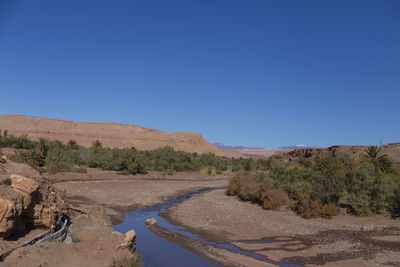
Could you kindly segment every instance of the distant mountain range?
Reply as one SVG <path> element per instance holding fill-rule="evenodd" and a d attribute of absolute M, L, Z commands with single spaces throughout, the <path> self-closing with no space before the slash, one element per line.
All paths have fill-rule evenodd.
<path fill-rule="evenodd" d="M 219 148 L 229 150 L 249 150 L 260 149 L 264 149 L 266 148 L 255 147 L 237 146 L 226 145 L 226 144 L 219 142 L 215 143 L 212 144 Z M 304 149 L 317 148 L 317 146 L 301 145 L 296 145 L 292 146 L 287 146 L 275 148 L 281 150 L 285 150 Z"/>
<path fill-rule="evenodd" d="M 301 145 L 297 145 L 293 146 L 288 146 L 280 147 L 277 149 L 287 150 L 302 149 L 307 149 L 318 148 L 317 146 Z"/>
<path fill-rule="evenodd" d="M 219 148 L 229 150 L 235 150 L 252 149 L 262 149 L 264 148 L 253 147 L 237 146 L 225 145 L 224 143 L 218 142 L 216 143 L 214 143 L 212 144 Z"/>

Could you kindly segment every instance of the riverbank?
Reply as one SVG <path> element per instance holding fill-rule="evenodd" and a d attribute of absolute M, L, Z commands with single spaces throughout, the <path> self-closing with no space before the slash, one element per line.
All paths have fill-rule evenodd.
<path fill-rule="evenodd" d="M 214 190 L 193 197 L 171 208 L 163 217 L 176 225 L 184 227 L 187 231 L 197 234 L 205 240 L 219 240 L 229 241 L 233 245 L 244 250 L 255 253 L 281 264 L 290 263 L 302 265 L 316 265 L 325 264 L 329 266 L 372 266 L 388 264 L 392 265 L 400 264 L 400 220 L 380 215 L 365 217 L 357 217 L 345 215 L 336 216 L 332 219 L 302 219 L 289 209 L 283 209 L 276 211 L 267 211 L 256 205 L 240 201 L 234 197 L 226 196 L 223 190 Z M 232 253 L 220 248 L 218 254 L 234 262 L 253 267 L 255 261 L 247 256 Z M 257 261 L 257 265 L 263 266 L 263 262 Z M 269 267 L 269 262 L 264 264 Z"/>
<path fill-rule="evenodd" d="M 67 173 L 62 173 L 52 176 L 53 186 L 66 191 L 67 201 L 70 207 L 69 213 L 72 218 L 71 231 L 75 237 L 73 243 L 62 243 L 46 242 L 39 246 L 28 246 L 13 251 L 0 265 L 9 266 L 26 266 L 30 265 L 37 266 L 110 266 L 114 259 L 129 258 L 134 254 L 116 249 L 124 240 L 124 234 L 113 230 L 112 225 L 123 221 L 125 211 L 141 207 L 150 206 L 163 202 L 173 196 L 181 195 L 188 191 L 207 187 L 226 186 L 229 177 L 219 176 L 209 177 L 194 173 L 189 174 L 162 175 L 154 173 L 140 176 L 122 175 L 112 172 L 90 169 L 87 174 Z M 44 230 L 36 229 L 26 235 L 14 241 L 3 241 L 1 251 L 5 251 L 18 245 Z M 28 165 L 27 167 L 31 176 L 39 176 Z M 134 225 L 122 233 L 134 229 L 138 226 Z M 72 181 L 66 181 L 70 175 Z M 56 181 L 65 181 L 58 184 Z M 26 164 L 17 164 L 22 166 Z"/>

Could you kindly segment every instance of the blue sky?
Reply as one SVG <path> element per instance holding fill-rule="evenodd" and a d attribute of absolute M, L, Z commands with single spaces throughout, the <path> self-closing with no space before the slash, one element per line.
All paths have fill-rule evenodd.
<path fill-rule="evenodd" d="M 374 144 L 400 141 L 400 1 L 337 0 L 315 1 L 220 0 L 144 1 L 112 1 L 42 0 L 28 1 L 2 0 L 0 4 L 0 114 L 20 114 L 83 121 L 101 121 L 134 124 L 172 132 L 181 131 L 199 132 L 211 142 L 221 141 L 227 144 L 267 147 L 301 144 L 325 146 L 336 144 Z"/>

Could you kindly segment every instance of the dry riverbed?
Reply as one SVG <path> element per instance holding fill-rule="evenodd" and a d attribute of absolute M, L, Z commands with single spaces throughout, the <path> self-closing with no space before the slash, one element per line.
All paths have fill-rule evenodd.
<path fill-rule="evenodd" d="M 225 240 L 240 248 L 266 257 L 276 263 L 286 262 L 302 265 L 357 266 L 400 265 L 400 220 L 382 216 L 358 217 L 343 215 L 337 216 L 330 220 L 326 219 L 302 219 L 289 209 L 283 209 L 276 211 L 267 211 L 256 205 L 247 202 L 243 202 L 234 197 L 226 196 L 223 190 L 214 190 L 193 197 L 171 208 L 164 217 L 173 223 L 185 227 L 189 231 L 197 234 L 207 240 Z M 217 249 L 217 253 L 231 261 L 248 266 L 271 266 L 271 264 L 242 255 L 232 253 L 224 249 Z M 252 242 L 240 242 L 244 240 Z"/>
<path fill-rule="evenodd" d="M 254 204 L 243 202 L 234 197 L 226 196 L 223 188 L 192 196 L 192 197 L 171 208 L 162 216 L 173 223 L 184 227 L 190 232 L 197 234 L 204 240 L 219 241 L 227 241 L 238 248 L 266 257 L 269 262 L 229 251 L 223 248 L 204 247 L 204 252 L 197 251 L 201 246 L 189 250 L 201 255 L 206 253 L 220 257 L 224 261 L 245 266 L 272 266 L 277 263 L 287 262 L 300 265 L 359 266 L 400 265 L 400 219 L 392 219 L 384 216 L 358 217 L 343 215 L 336 216 L 332 220 L 322 219 L 302 219 L 290 210 L 267 211 Z M 119 175 L 113 172 L 89 169 L 87 174 L 71 173 L 47 174 L 56 187 L 66 190 L 67 201 L 70 205 L 73 224 L 71 229 L 78 239 L 73 244 L 45 243 L 43 247 L 30 246 L 18 249 L 12 253 L 0 265 L 14 266 L 109 266 L 113 258 L 121 256 L 115 248 L 124 238 L 122 234 L 114 231 L 111 225 L 122 221 L 124 217 L 123 212 L 161 203 L 173 196 L 180 195 L 192 190 L 227 186 L 229 177 L 224 175 L 211 177 L 190 173 L 182 173 L 171 176 L 154 173 L 145 175 L 131 176 Z M 0 250 L 4 251 L 37 234 L 41 230 L 37 229 L 18 240 L 0 243 Z M 159 229 L 159 235 L 165 235 L 169 239 L 186 247 L 191 246 L 191 242 Z M 15 164 L 13 171 L 27 172 L 20 165 Z M 37 174 L 30 170 L 32 176 Z"/>
<path fill-rule="evenodd" d="M 137 208 L 161 203 L 173 196 L 179 195 L 191 190 L 208 187 L 227 186 L 228 176 L 207 177 L 200 174 L 187 174 L 183 173 L 170 176 L 156 173 L 135 176 L 129 175 L 120 175 L 115 172 L 103 171 L 90 168 L 86 174 L 75 173 L 45 174 L 44 177 L 52 181 L 54 186 L 66 190 L 67 200 L 71 207 L 70 214 L 72 220 L 71 231 L 75 238 L 74 242 L 67 243 L 45 242 L 39 246 L 28 246 L 14 250 L 4 261 L 0 262 L 0 266 L 109 266 L 113 260 L 133 256 L 125 250 L 116 249 L 124 241 L 124 234 L 113 230 L 112 224 L 120 222 L 124 219 L 123 211 L 131 210 Z M 10 162 L 7 164 L 8 170 L 1 178 L 5 178 L 13 172 L 32 177 L 40 177 L 39 173 L 24 164 Z M 46 230 L 47 229 L 36 229 L 14 241 L 0 241 L 0 252 L 3 253 L 20 245 L 25 241 Z"/>

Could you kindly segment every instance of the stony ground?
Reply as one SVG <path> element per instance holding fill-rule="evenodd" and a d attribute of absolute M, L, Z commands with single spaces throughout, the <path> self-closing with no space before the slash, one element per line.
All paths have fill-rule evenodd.
<path fill-rule="evenodd" d="M 132 179 L 120 180 L 84 181 L 74 181 L 58 183 L 54 186 L 61 189 L 66 190 L 67 198 L 76 204 L 80 202 L 89 203 L 97 203 L 104 206 L 126 211 L 141 207 L 154 205 L 165 201 L 170 197 L 188 191 L 208 187 L 217 187 L 226 186 L 228 181 L 228 177 L 224 176 L 207 177 L 201 176 L 191 176 L 175 175 L 164 177 L 144 177 Z"/>
<path fill-rule="evenodd" d="M 103 266 L 105 267 L 110 265 L 114 259 L 125 257 L 132 257 L 132 255 L 126 251 L 119 250 L 115 249 L 124 241 L 124 234 L 115 231 L 110 227 L 105 225 L 99 221 L 90 219 L 85 216 L 79 216 L 74 218 L 73 223 L 71 227 L 71 231 L 74 237 L 72 243 L 68 244 L 53 242 L 45 242 L 39 246 L 29 246 L 17 249 L 8 256 L 5 261 L 0 263 L 0 266 L 14 267 L 15 266 L 58 266 L 62 267 L 77 266 L 88 266 L 92 267 Z M 29 239 L 26 235 L 25 239 Z M 33 233 L 29 235 L 33 236 Z"/>
<path fill-rule="evenodd" d="M 276 211 L 267 211 L 256 205 L 240 201 L 234 197 L 226 196 L 223 190 L 214 190 L 203 194 L 197 195 L 171 208 L 165 217 L 174 223 L 184 226 L 190 231 L 210 240 L 228 240 L 238 247 L 250 251 L 256 252 L 275 262 L 289 262 L 302 265 L 356 266 L 400 265 L 400 219 L 391 219 L 385 216 L 357 217 L 346 215 L 339 215 L 330 220 L 326 219 L 302 219 L 289 209 L 283 209 Z M 235 262 L 250 266 L 270 266 L 270 263 L 265 263 L 243 256 L 219 249 L 220 254 Z M 250 243 L 239 242 L 245 240 L 254 240 Z M 256 241 L 269 238 L 265 241 Z"/>
<path fill-rule="evenodd" d="M 221 176 L 207 177 L 197 174 L 177 174 L 172 176 L 154 173 L 138 176 L 127 176 L 101 170 L 89 169 L 88 174 L 62 173 L 55 175 L 46 174 L 53 182 L 62 181 L 66 182 L 55 183 L 54 186 L 67 191 L 67 200 L 73 209 L 69 212 L 72 219 L 71 231 L 76 238 L 74 242 L 69 244 L 50 242 L 46 242 L 40 246 L 29 246 L 15 250 L 4 261 L 0 262 L 0 266 L 109 266 L 113 259 L 131 255 L 115 249 L 124 239 L 123 233 L 114 232 L 111 224 L 121 220 L 120 213 L 110 207 L 120 210 L 128 210 L 140 207 L 152 205 L 163 202 L 170 197 L 192 190 L 208 187 L 218 187 L 227 185 L 228 177 Z M 46 229 L 37 229 L 16 240 L 0 242 L 0 253 L 3 253 L 34 237 Z M 9 162 L 7 171 L 23 174 L 28 172 L 30 176 L 40 176 L 27 165 Z M 10 174 L 4 173 L 5 178 Z"/>

